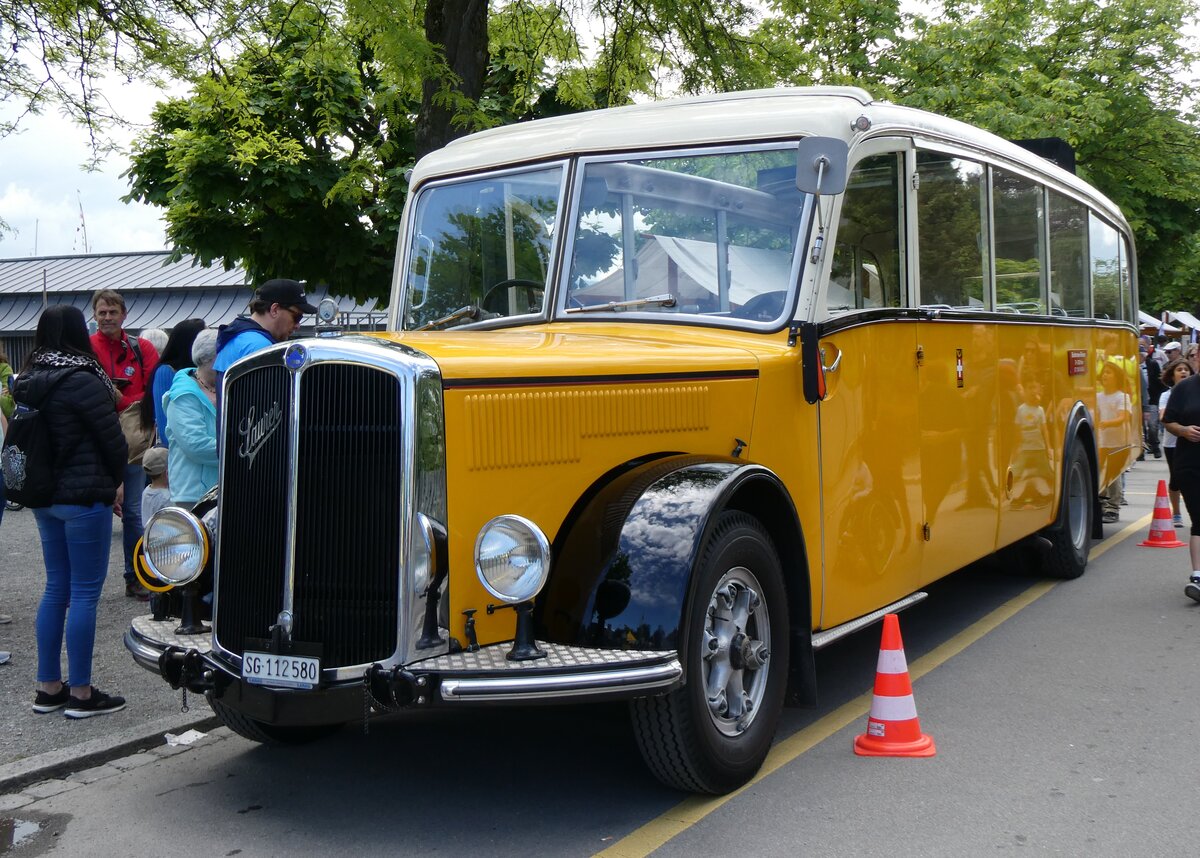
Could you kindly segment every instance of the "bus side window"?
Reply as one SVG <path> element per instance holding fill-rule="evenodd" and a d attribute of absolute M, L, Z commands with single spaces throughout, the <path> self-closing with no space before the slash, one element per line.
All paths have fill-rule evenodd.
<path fill-rule="evenodd" d="M 984 167 L 976 162 L 933 151 L 917 151 L 919 180 L 917 211 L 920 250 L 919 259 L 920 304 L 979 310 L 987 308 L 990 274 L 987 256 L 987 199 Z"/>
<path fill-rule="evenodd" d="M 1088 267 L 1087 248 L 1088 223 L 1086 206 L 1052 190 L 1049 192 L 1050 256 L 1050 297 L 1052 314 L 1081 318 L 1089 315 Z"/>
<path fill-rule="evenodd" d="M 1042 314 L 1047 311 L 1042 289 L 1043 264 L 1046 254 L 1043 244 L 1043 190 L 1040 185 L 1028 179 L 998 168 L 992 168 L 992 205 L 994 225 L 996 294 L 996 309 L 1009 312 Z"/>
<path fill-rule="evenodd" d="M 863 158 L 854 168 L 850 175 L 842 206 L 832 264 L 827 304 L 830 313 L 839 313 L 853 310 L 901 306 L 903 302 L 901 241 L 903 236 L 902 219 L 902 153 L 886 153 Z"/>
<path fill-rule="evenodd" d="M 1117 230 L 1089 211 L 1089 244 L 1093 309 L 1094 317 L 1102 319 L 1121 319 L 1122 302 L 1121 297 L 1122 284 L 1120 268 L 1119 235 Z"/>

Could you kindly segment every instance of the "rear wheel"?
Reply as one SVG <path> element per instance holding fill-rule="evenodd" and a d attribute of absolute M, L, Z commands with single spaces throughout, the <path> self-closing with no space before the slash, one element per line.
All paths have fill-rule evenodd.
<path fill-rule="evenodd" d="M 225 726 L 240 736 L 249 740 L 268 745 L 297 745 L 306 744 L 326 737 L 338 731 L 343 725 L 339 723 L 333 724 L 289 726 L 273 725 L 249 717 L 227 706 L 216 699 L 209 697 L 208 702 L 213 711 Z"/>
<path fill-rule="evenodd" d="M 1045 559 L 1044 570 L 1048 576 L 1064 579 L 1078 578 L 1085 571 L 1090 551 L 1094 497 L 1095 492 L 1089 459 L 1081 444 L 1072 443 L 1064 465 L 1063 490 L 1058 516 L 1054 524 L 1043 533 L 1052 545 Z"/>
<path fill-rule="evenodd" d="M 687 685 L 667 695 L 631 701 L 631 711 L 635 734 L 647 766 L 665 784 L 682 790 L 719 794 L 738 788 L 756 774 L 771 745 L 782 706 L 788 667 L 788 609 L 780 562 L 770 537 L 755 519 L 739 511 L 722 514 L 697 567 L 693 600 L 687 617 L 689 632 L 685 663 Z"/>

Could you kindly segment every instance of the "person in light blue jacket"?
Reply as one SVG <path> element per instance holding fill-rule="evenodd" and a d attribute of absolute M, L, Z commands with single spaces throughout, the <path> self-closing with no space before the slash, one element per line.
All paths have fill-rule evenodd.
<path fill-rule="evenodd" d="M 203 318 L 191 318 L 178 323 L 171 332 L 159 356 L 159 362 L 145 391 L 141 405 L 142 426 L 146 428 L 154 425 L 157 438 L 157 445 L 167 447 L 166 429 L 167 421 L 164 409 L 164 398 L 178 370 L 194 367 L 191 354 L 196 335 L 207 326 Z"/>
<path fill-rule="evenodd" d="M 191 350 L 195 368 L 180 369 L 175 375 L 170 388 L 163 398 L 169 444 L 168 470 L 172 504 L 189 509 L 217 482 L 218 466 L 216 431 L 216 390 L 213 364 L 216 354 L 217 331 L 206 329 L 197 334 Z"/>

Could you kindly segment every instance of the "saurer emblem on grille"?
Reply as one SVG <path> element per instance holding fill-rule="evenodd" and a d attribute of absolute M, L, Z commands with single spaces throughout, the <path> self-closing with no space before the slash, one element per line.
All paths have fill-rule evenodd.
<path fill-rule="evenodd" d="M 242 439 L 237 451 L 239 456 L 247 460 L 247 470 L 251 469 L 255 457 L 281 423 L 283 415 L 280 403 L 276 401 L 260 415 L 255 407 L 251 406 L 246 416 L 238 423 L 238 432 Z"/>

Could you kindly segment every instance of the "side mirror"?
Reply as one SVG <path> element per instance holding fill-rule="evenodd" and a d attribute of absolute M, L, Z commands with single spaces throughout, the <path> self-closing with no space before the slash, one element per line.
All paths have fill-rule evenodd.
<path fill-rule="evenodd" d="M 817 196 L 824 194 L 836 194 L 844 192 L 847 183 L 849 148 L 845 142 L 837 138 L 823 137 L 807 137 L 800 141 L 797 148 L 797 166 L 796 185 L 799 190 Z"/>

